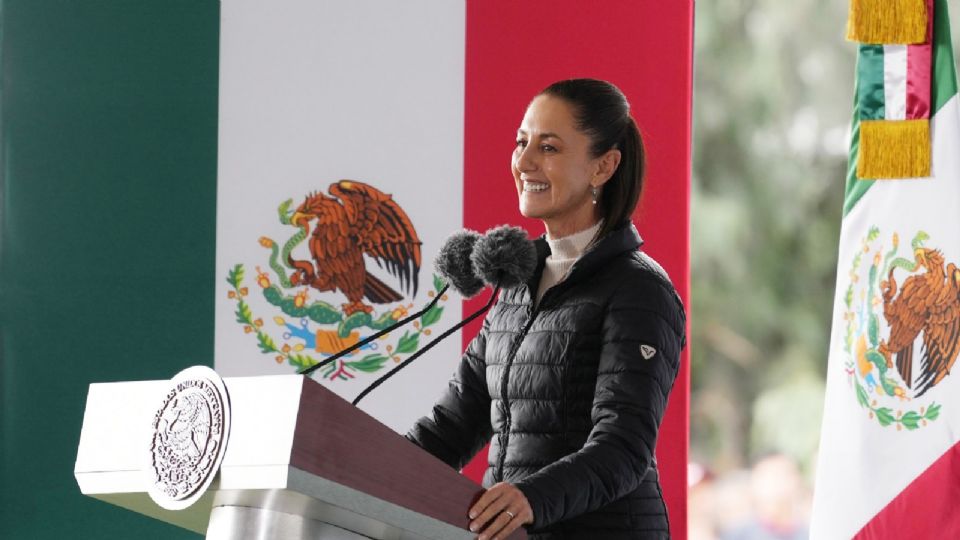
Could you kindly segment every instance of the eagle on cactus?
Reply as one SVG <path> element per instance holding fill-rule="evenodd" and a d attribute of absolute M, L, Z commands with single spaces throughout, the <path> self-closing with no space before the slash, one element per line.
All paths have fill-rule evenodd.
<path fill-rule="evenodd" d="M 907 386 L 912 387 L 917 398 L 943 380 L 949 373 L 960 352 L 960 270 L 951 262 L 947 266 L 940 250 L 925 248 L 921 245 L 925 235 L 919 235 L 913 242 L 915 260 L 909 269 L 902 258 L 893 262 L 886 280 L 881 282 L 884 315 L 890 326 L 890 336 L 880 344 L 879 351 L 886 359 L 888 368 L 895 365 Z M 922 268 L 926 272 L 913 274 L 900 284 L 895 280 L 894 271 L 898 266 L 915 273 Z M 918 336 L 922 336 L 922 355 L 920 365 L 914 366 L 914 342 Z"/>
<path fill-rule="evenodd" d="M 310 193 L 290 217 L 290 224 L 301 228 L 309 237 L 308 245 L 312 260 L 297 260 L 288 254 L 288 265 L 295 269 L 290 278 L 291 284 L 309 286 L 321 292 L 340 291 L 346 295 L 348 303 L 342 305 L 347 316 L 357 312 L 372 313 L 372 307 L 364 303 L 364 299 L 377 304 L 384 304 L 403 300 L 402 295 L 366 270 L 364 255 L 371 257 L 379 266 L 398 279 L 400 289 L 416 296 L 421 258 L 421 242 L 407 214 L 389 195 L 365 183 L 348 180 L 342 180 L 329 185 L 329 196 L 320 192 Z"/>

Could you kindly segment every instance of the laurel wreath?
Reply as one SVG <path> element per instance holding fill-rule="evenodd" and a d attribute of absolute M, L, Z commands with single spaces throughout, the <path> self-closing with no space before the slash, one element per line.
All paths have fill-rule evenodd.
<path fill-rule="evenodd" d="M 890 407 L 877 407 L 877 400 L 870 401 L 867 392 L 854 376 L 858 401 L 862 407 L 868 408 L 870 418 L 876 418 L 881 427 L 886 427 L 892 424 L 896 424 L 898 429 L 905 428 L 911 431 L 927 425 L 927 421 L 935 421 L 939 416 L 941 405 L 933 403 L 928 407 L 920 407 L 919 411 L 910 410 L 906 411 L 899 410 L 895 413 Z"/>
<path fill-rule="evenodd" d="M 854 257 L 848 275 L 850 283 L 845 291 L 844 300 L 846 311 L 844 315 L 846 321 L 844 347 L 848 359 L 845 363 L 846 370 L 854 382 L 857 400 L 860 406 L 868 410 L 868 415 L 871 419 L 876 418 L 881 427 L 895 425 L 898 430 L 905 428 L 910 431 L 915 430 L 938 418 L 942 406 L 933 401 L 928 407 L 921 407 L 917 410 L 894 410 L 889 407 L 879 407 L 876 399 L 871 400 L 868 391 L 863 387 L 857 374 L 853 348 L 858 329 L 854 309 L 855 292 L 854 285 L 861 279 L 857 271 L 861 266 L 863 256 L 871 251 L 870 244 L 880 237 L 880 228 L 872 226 L 861 243 L 861 248 Z M 899 237 L 895 232 L 892 237 L 892 249 L 882 254 L 878 249 L 871 263 L 864 301 L 870 306 L 870 316 L 867 322 L 866 334 L 871 345 L 875 349 L 879 342 L 879 318 L 872 307 L 878 299 L 879 277 L 886 274 L 893 267 L 907 268 L 911 262 L 903 258 L 894 258 L 899 248 Z M 923 243 L 929 236 L 920 230 L 911 242 L 915 248 Z"/>
<path fill-rule="evenodd" d="M 278 346 L 277 342 L 264 328 L 264 319 L 255 317 L 249 304 L 245 299 L 249 294 L 249 288 L 244 286 L 245 270 L 243 264 L 236 264 L 229 272 L 226 280 L 232 287 L 227 296 L 236 303 L 236 321 L 242 325 L 245 333 L 255 335 L 262 354 L 273 355 L 277 364 L 286 362 L 300 370 L 311 367 L 322 360 L 304 352 L 301 345 L 291 346 L 285 343 Z M 257 280 L 267 301 L 282 308 L 285 313 L 329 324 L 339 322 L 338 334 L 344 338 L 355 328 L 365 326 L 380 329 L 400 319 L 405 314 L 405 310 L 396 310 L 386 313 L 374 320 L 368 313 L 357 313 L 345 318 L 331 305 L 320 301 L 313 302 L 309 306 L 297 301 L 297 295 L 283 295 L 279 288 L 271 284 L 266 274 L 259 273 Z M 323 368 L 321 376 L 330 380 L 347 380 L 355 378 L 355 372 L 377 373 L 391 360 L 398 363 L 406 356 L 418 351 L 421 336 L 430 336 L 430 327 L 440 320 L 444 307 L 438 304 L 431 308 L 413 323 L 414 331 L 406 330 L 398 340 L 385 348 L 387 354 L 377 353 L 369 354 L 357 360 L 341 360 Z M 427 293 L 431 299 L 439 294 L 445 283 L 437 276 L 433 275 L 433 289 Z M 442 295 L 440 301 L 447 301 L 447 296 Z M 306 293 L 301 291 L 302 298 L 306 298 Z"/>

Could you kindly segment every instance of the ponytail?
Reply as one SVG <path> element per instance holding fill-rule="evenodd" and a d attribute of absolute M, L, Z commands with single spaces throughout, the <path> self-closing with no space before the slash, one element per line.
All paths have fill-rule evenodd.
<path fill-rule="evenodd" d="M 620 163 L 611 177 L 603 186 L 598 202 L 603 223 L 598 234 L 598 238 L 624 226 L 629 222 L 643 192 L 645 169 L 645 153 L 642 139 L 637 124 L 630 115 L 629 104 L 621 91 L 611 83 L 593 79 L 572 79 L 554 83 L 542 91 L 539 95 L 548 95 L 564 99 L 573 108 L 577 129 L 591 137 L 591 157 L 597 158 L 613 148 L 621 152 Z"/>

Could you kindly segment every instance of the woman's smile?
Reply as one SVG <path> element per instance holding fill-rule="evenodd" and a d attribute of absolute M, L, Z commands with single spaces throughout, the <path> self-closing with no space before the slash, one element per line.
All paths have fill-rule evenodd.
<path fill-rule="evenodd" d="M 523 180 L 523 191 L 526 193 L 538 193 L 546 191 L 549 189 L 549 184 L 530 180 Z"/>
<path fill-rule="evenodd" d="M 520 212 L 525 216 L 542 220 L 551 236 L 564 235 L 588 228 L 599 220 L 598 210 L 591 200 L 591 181 L 595 180 L 600 161 L 590 155 L 591 137 L 577 129 L 571 106 L 564 100 L 549 96 L 539 96 L 531 102 L 518 129 L 516 145 L 512 155 L 511 166 L 519 197 Z"/>

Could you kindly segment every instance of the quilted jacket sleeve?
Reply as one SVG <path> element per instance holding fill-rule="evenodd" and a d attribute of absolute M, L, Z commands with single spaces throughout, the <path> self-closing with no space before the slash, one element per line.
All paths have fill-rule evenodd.
<path fill-rule="evenodd" d="M 486 341 L 487 326 L 486 319 L 481 332 L 472 340 L 447 388 L 434 406 L 430 414 L 418 420 L 405 437 L 457 470 L 461 469 L 490 439 L 492 432 L 490 421 L 490 399 L 486 382 L 484 357 Z"/>
<path fill-rule="evenodd" d="M 540 528 L 602 507 L 636 490 L 652 462 L 657 434 L 671 388 L 679 367 L 679 356 L 685 340 L 685 316 L 679 299 L 669 283 L 652 277 L 625 282 L 613 296 L 603 322 L 603 342 L 591 414 L 593 427 L 583 448 L 544 468 L 516 484 L 526 496 L 534 512 L 535 521 L 532 528 Z"/>

